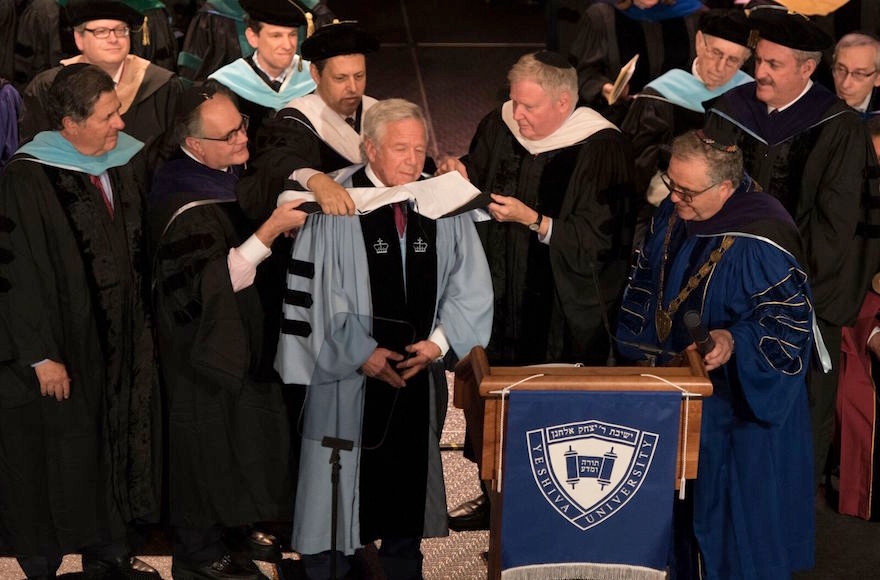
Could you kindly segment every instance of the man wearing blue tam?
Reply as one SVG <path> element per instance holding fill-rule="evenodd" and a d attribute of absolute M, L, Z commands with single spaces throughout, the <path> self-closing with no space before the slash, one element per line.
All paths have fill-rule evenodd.
<path fill-rule="evenodd" d="M 124 132 L 112 79 L 97 66 L 73 63 L 59 71 L 47 95 L 47 111 L 52 130 L 40 133 L 11 159 L 0 181 L 0 335 L 0 465 L 0 536 L 10 539 L 12 550 L 28 578 L 53 578 L 63 555 L 80 551 L 86 578 L 160 578 L 157 572 L 133 556 L 127 541 L 129 523 L 158 517 L 159 491 L 155 486 L 161 459 L 154 453 L 153 438 L 160 426 L 155 413 L 159 407 L 151 331 L 145 308 L 145 253 L 142 242 L 142 191 L 128 163 L 144 146 Z"/>
<path fill-rule="evenodd" d="M 252 55 L 238 59 L 214 72 L 209 77 L 223 84 L 239 97 L 239 110 L 249 118 L 248 141 L 251 152 L 256 135 L 265 117 L 282 109 L 293 99 L 312 92 L 316 86 L 309 73 L 309 65 L 297 54 L 298 28 L 306 24 L 306 11 L 294 0 L 243 0 L 242 5 L 247 12 L 244 19 L 246 25 L 245 34 L 248 44 L 255 50 Z"/>

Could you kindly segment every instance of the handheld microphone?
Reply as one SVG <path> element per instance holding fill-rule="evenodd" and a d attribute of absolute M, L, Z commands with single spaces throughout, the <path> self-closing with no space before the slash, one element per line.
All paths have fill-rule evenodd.
<path fill-rule="evenodd" d="M 689 310 L 683 315 L 683 320 L 691 335 L 701 355 L 705 356 L 709 352 L 714 349 L 715 344 L 707 328 L 702 322 L 701 318 L 698 312 L 694 310 Z"/>

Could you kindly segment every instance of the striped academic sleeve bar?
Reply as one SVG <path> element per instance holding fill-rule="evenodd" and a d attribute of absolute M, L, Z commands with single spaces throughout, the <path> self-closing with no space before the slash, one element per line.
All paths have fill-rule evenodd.
<path fill-rule="evenodd" d="M 311 293 L 289 289 L 285 291 L 284 303 L 293 306 L 297 306 L 306 308 L 310 308 L 313 303 L 313 299 Z"/>
<path fill-rule="evenodd" d="M 282 321 L 281 328 L 281 332 L 285 334 L 304 337 L 310 336 L 312 329 L 311 325 L 306 321 L 292 320 L 286 318 Z"/>
<path fill-rule="evenodd" d="M 288 269 L 290 274 L 311 279 L 314 277 L 315 270 L 314 263 L 295 259 L 291 259 Z"/>

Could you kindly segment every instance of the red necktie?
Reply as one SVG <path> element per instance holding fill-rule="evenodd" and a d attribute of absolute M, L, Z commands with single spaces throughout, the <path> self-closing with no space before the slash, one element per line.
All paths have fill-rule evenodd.
<path fill-rule="evenodd" d="M 404 235 L 406 227 L 406 201 L 398 202 L 393 204 L 395 222 L 399 236 L 401 239 Z"/>
<path fill-rule="evenodd" d="M 93 185 L 101 192 L 104 203 L 111 218 L 115 217 L 114 216 L 114 211 L 113 206 L 105 190 L 104 189 L 99 176 L 89 175 L 90 180 Z"/>

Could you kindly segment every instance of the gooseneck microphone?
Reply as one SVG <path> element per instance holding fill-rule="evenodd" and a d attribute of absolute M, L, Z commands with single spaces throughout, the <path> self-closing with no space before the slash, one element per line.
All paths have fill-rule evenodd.
<path fill-rule="evenodd" d="M 700 354 L 704 356 L 709 352 L 714 349 L 715 344 L 707 328 L 702 322 L 700 315 L 696 310 L 689 310 L 683 315 L 683 320 L 692 338 L 695 343 Z"/>

